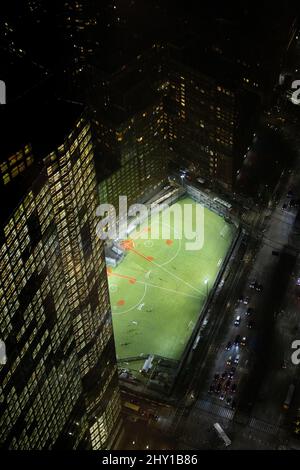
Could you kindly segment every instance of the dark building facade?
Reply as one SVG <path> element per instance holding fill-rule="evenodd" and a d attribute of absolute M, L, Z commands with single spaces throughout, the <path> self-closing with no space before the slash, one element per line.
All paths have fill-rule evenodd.
<path fill-rule="evenodd" d="M 184 160 L 187 166 L 202 177 L 227 190 L 232 190 L 235 183 L 236 173 L 246 149 L 250 142 L 259 108 L 259 100 L 250 91 L 246 91 L 236 78 L 223 76 L 222 71 L 210 70 L 202 73 L 177 61 L 170 61 L 166 85 L 169 90 L 167 100 L 166 113 L 169 119 L 168 137 L 172 150 L 176 155 L 179 161 Z"/>
<path fill-rule="evenodd" d="M 102 449 L 111 447 L 120 428 L 120 401 L 114 341 L 103 244 L 96 236 L 96 208 L 98 203 L 91 127 L 81 108 L 60 102 L 55 108 L 45 106 L 36 110 L 37 122 L 27 127 L 23 119 L 23 137 L 18 139 L 17 128 L 12 128 L 16 138 L 14 151 L 8 147 L 1 148 L 1 199 L 5 202 L 1 213 L 0 336 L 6 347 L 7 363 L 0 366 L 0 444 L 3 449 Z M 12 129 L 5 113 L 2 123 Z M 60 134 L 55 137 L 55 128 L 59 121 Z M 30 132 L 34 127 L 36 139 Z M 14 108 L 11 116 L 16 116 Z"/>
<path fill-rule="evenodd" d="M 120 172 L 120 177 L 123 182 L 123 190 L 131 188 L 130 179 L 136 175 L 137 183 L 132 182 L 135 190 L 129 195 L 134 201 L 145 191 L 166 179 L 170 169 L 184 165 L 200 176 L 229 191 L 234 187 L 236 175 L 246 149 L 251 141 L 254 126 L 260 107 L 260 100 L 257 94 L 244 87 L 242 79 L 235 71 L 228 71 L 225 65 L 219 61 L 211 63 L 205 55 L 193 63 L 188 60 L 188 50 L 160 44 L 155 44 L 152 49 L 137 57 L 135 61 L 102 82 L 102 89 L 104 106 L 101 112 L 101 118 L 95 118 L 98 142 L 102 159 L 98 163 L 103 166 L 99 173 L 101 182 L 106 170 L 113 161 L 115 165 L 113 172 L 123 168 L 125 173 Z M 111 193 L 120 194 L 118 187 L 109 182 L 101 185 L 113 187 Z M 132 168 L 125 172 L 125 167 L 131 159 Z M 110 117 L 118 116 L 117 122 Z M 143 166 L 145 159 L 150 163 Z"/>
<path fill-rule="evenodd" d="M 163 104 L 161 100 L 156 102 L 130 118 L 125 118 L 124 122 L 102 122 L 98 129 L 101 133 L 99 137 L 99 150 L 96 157 L 110 154 L 110 158 L 114 158 L 114 169 L 110 170 L 104 179 L 100 168 L 98 172 L 100 202 L 108 202 L 118 208 L 119 202 L 119 195 L 126 195 L 129 205 L 139 201 L 146 200 L 149 195 L 160 187 L 166 181 L 168 173 L 168 152 L 167 143 L 161 130 L 165 124 L 163 120 Z M 104 141 L 107 146 L 102 152 Z"/>

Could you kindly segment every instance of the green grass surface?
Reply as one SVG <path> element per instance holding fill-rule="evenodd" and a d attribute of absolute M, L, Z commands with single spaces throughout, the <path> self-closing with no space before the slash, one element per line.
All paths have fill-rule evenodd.
<path fill-rule="evenodd" d="M 195 251 L 186 251 L 185 238 L 177 240 L 174 219 L 170 218 L 171 235 L 169 239 L 152 239 L 148 220 L 143 223 L 139 229 L 130 234 L 129 241 L 131 249 L 127 251 L 125 259 L 115 268 L 108 268 L 109 285 L 113 317 L 113 323 L 118 359 L 142 354 L 154 354 L 173 359 L 179 360 L 185 348 L 205 302 L 207 293 L 205 278 L 209 280 L 207 289 L 211 289 L 234 235 L 234 226 L 226 223 L 223 218 L 204 208 L 204 241 L 202 249 Z M 183 204 L 191 205 L 193 212 L 189 216 L 195 228 L 195 207 L 199 204 L 189 198 L 184 198 L 178 202 L 183 208 Z M 157 214 L 151 226 L 161 229 L 168 224 L 162 222 L 162 216 Z M 149 240 L 143 239 L 147 232 Z"/>

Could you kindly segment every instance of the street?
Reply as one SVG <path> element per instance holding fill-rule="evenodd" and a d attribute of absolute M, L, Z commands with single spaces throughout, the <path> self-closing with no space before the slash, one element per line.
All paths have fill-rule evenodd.
<path fill-rule="evenodd" d="M 260 244 L 244 256 L 240 267 L 241 275 L 227 305 L 227 313 L 209 348 L 203 372 L 197 379 L 197 399 L 187 417 L 183 417 L 177 429 L 177 434 L 185 437 L 180 440 L 198 448 L 215 448 L 215 437 L 210 437 L 213 423 L 217 421 L 227 430 L 233 442 L 231 448 L 275 448 L 288 443 L 290 436 L 290 421 L 296 406 L 292 406 L 289 412 L 283 411 L 283 403 L 290 383 L 295 380 L 299 368 L 292 364 L 290 359 L 292 342 L 299 332 L 298 303 L 294 293 L 295 278 L 300 272 L 300 264 L 297 260 L 297 253 L 291 244 L 293 224 L 297 210 L 281 210 L 289 187 L 300 187 L 296 173 L 289 176 L 282 190 L 282 196 L 272 211 L 267 211 L 255 218 L 256 222 L 253 232 Z M 255 281 L 263 287 L 260 292 L 249 286 Z M 238 334 L 245 345 L 233 344 Z M 196 432 L 197 427 L 203 428 L 200 436 Z M 247 304 L 238 301 L 238 297 L 246 299 Z M 238 326 L 234 324 L 237 317 L 241 317 Z M 283 255 L 277 256 L 271 253 L 275 250 Z M 252 328 L 246 328 L 249 321 L 253 322 Z M 232 393 L 232 384 L 236 385 L 236 391 Z M 250 315 L 245 315 L 250 306 Z M 233 399 L 236 404 L 233 410 L 232 403 Z M 247 271 L 248 264 L 252 267 Z M 205 423 L 209 423 L 207 429 Z"/>

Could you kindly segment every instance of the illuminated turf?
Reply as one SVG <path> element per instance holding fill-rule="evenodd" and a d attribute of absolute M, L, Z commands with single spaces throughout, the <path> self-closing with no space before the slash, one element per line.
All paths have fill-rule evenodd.
<path fill-rule="evenodd" d="M 188 252 L 185 248 L 185 240 L 170 239 L 144 240 L 140 238 L 141 233 L 149 232 L 148 220 L 143 224 L 139 232 L 132 232 L 124 246 L 128 255 L 117 268 L 108 268 L 108 275 L 113 318 L 113 324 L 118 358 L 137 356 L 141 354 L 154 354 L 178 360 L 182 354 L 206 299 L 207 291 L 205 279 L 209 280 L 208 288 L 211 288 L 234 236 L 234 226 L 226 223 L 223 218 L 205 208 L 204 217 L 204 244 L 202 250 Z M 194 207 L 198 204 L 190 198 L 180 199 L 179 204 L 190 204 Z M 161 227 L 161 217 L 157 215 L 154 222 Z"/>

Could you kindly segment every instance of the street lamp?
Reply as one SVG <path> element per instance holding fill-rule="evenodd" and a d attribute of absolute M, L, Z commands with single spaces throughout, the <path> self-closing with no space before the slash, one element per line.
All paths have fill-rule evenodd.
<path fill-rule="evenodd" d="M 182 186 L 184 186 L 183 181 L 185 176 L 186 175 L 182 174 L 181 173 L 180 178 L 181 176 Z"/>

